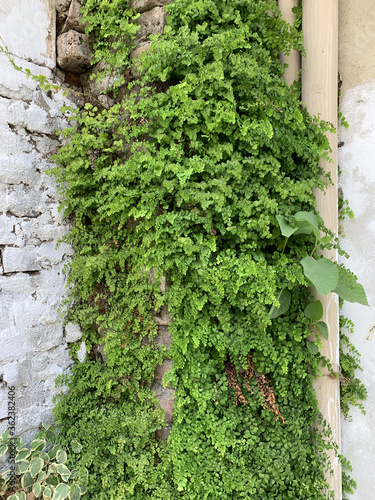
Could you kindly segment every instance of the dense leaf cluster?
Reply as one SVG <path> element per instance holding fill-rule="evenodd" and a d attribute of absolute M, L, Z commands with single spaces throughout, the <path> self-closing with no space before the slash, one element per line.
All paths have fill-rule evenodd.
<path fill-rule="evenodd" d="M 58 152 L 54 172 L 64 194 L 63 208 L 75 221 L 68 239 L 77 250 L 69 268 L 69 319 L 80 324 L 88 351 L 85 362 L 75 364 L 68 383 L 70 392 L 60 397 L 55 414 L 64 441 L 78 440 L 83 445 L 79 466 L 89 469 L 89 498 L 104 499 L 323 499 L 329 496 L 324 476 L 328 443 L 312 425 L 320 418 L 311 381 L 319 366 L 319 356 L 305 346 L 310 322 L 304 312 L 309 293 L 300 262 L 315 249 L 315 235 L 297 234 L 286 251 L 277 216 L 288 222 L 300 211 L 314 211 L 313 187 L 324 189 L 319 159 L 327 153 L 326 125 L 311 117 L 299 101 L 298 87 L 284 84 L 279 52 L 302 47 L 299 31 L 285 23 L 272 0 L 176 0 L 169 7 L 166 34 L 153 40 L 151 52 L 142 56 L 143 78 L 122 88 L 119 99 L 111 109 L 98 109 L 89 104 L 72 115 L 76 126 L 66 131 L 71 141 Z M 176 390 L 173 430 L 166 445 L 155 437 L 155 431 L 163 426 L 163 414 L 150 392 L 156 366 L 168 355 L 155 341 L 157 330 L 151 316 L 166 304 L 170 312 L 173 368 L 166 378 Z M 97 36 L 97 54 L 113 65 L 115 61 L 110 42 L 121 40 L 123 22 L 127 31 L 129 15 L 113 6 L 123 3 L 86 0 L 84 9 Z M 264 374 L 270 382 L 281 419 L 267 407 L 255 379 L 245 380 L 246 362 L 251 358 L 259 377 Z M 278 307 L 281 290 L 289 291 L 290 309 L 271 320 L 271 307 Z M 237 402 L 225 372 L 229 362 L 246 402 Z M 163 275 L 168 280 L 167 292 L 159 292 Z M 94 2 L 96 6 L 92 19 L 87 13 Z M 101 355 L 95 345 L 105 345 Z"/>

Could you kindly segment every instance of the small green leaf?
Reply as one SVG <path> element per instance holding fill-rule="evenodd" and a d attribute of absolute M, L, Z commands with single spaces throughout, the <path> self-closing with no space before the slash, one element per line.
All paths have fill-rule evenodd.
<path fill-rule="evenodd" d="M 40 483 L 41 482 L 36 482 L 33 486 L 32 490 L 35 496 L 38 497 L 42 491 L 42 487 Z"/>
<path fill-rule="evenodd" d="M 31 460 L 29 469 L 32 478 L 35 478 L 38 473 L 40 472 L 44 465 L 44 462 L 42 458 L 41 458 L 38 457 Z"/>
<path fill-rule="evenodd" d="M 16 463 L 21 461 L 24 460 L 30 456 L 30 451 L 26 448 L 22 448 L 17 454 L 15 458 L 15 461 Z"/>
<path fill-rule="evenodd" d="M 5 444 L 1 444 L 0 447 L 0 457 L 4 455 L 7 451 L 8 450 L 8 446 Z"/>
<path fill-rule="evenodd" d="M 30 447 L 30 451 L 34 451 L 41 450 L 45 447 L 46 443 L 47 442 L 43 439 L 34 439 L 31 444 Z"/>
<path fill-rule="evenodd" d="M 320 300 L 316 300 L 308 305 L 305 309 L 304 311 L 307 318 L 311 319 L 312 322 L 315 323 L 321 319 L 323 315 L 323 307 Z"/>
<path fill-rule="evenodd" d="M 277 215 L 276 218 L 279 224 L 279 225 L 282 235 L 288 238 L 296 232 L 298 228 L 297 227 L 293 227 L 287 223 L 285 217 L 281 215 Z"/>
<path fill-rule="evenodd" d="M 33 480 L 30 472 L 26 472 L 22 477 L 21 480 L 21 484 L 23 488 L 27 488 L 33 484 L 34 482 Z"/>
<path fill-rule="evenodd" d="M 315 355 L 319 353 L 319 349 L 315 343 L 313 342 L 307 341 L 306 345 L 311 354 Z"/>
<path fill-rule="evenodd" d="M 327 340 L 328 340 L 329 333 L 327 324 L 325 322 L 321 321 L 319 321 L 316 325 L 321 335 Z"/>
<path fill-rule="evenodd" d="M 48 486 L 44 489 L 43 494 L 43 498 L 50 499 L 52 498 L 53 492 L 53 488 L 52 486 Z"/>
<path fill-rule="evenodd" d="M 66 484 L 65 483 L 62 483 L 58 484 L 55 490 L 54 497 L 53 495 L 53 500 L 65 500 L 68 496 L 70 491 L 70 487 Z"/>
<path fill-rule="evenodd" d="M 50 460 L 54 460 L 56 457 L 56 455 L 59 450 L 59 446 L 57 445 L 55 445 L 48 453 L 48 455 L 50 459 Z"/>
<path fill-rule="evenodd" d="M 79 486 L 78 485 L 74 485 L 70 487 L 69 499 L 72 500 L 79 500 L 81 497 L 81 491 Z"/>
<path fill-rule="evenodd" d="M 337 265 L 324 257 L 317 260 L 311 257 L 306 257 L 301 260 L 305 276 L 310 280 L 313 285 L 321 295 L 326 295 L 335 289 L 339 280 L 339 269 Z"/>
<path fill-rule="evenodd" d="M 27 460 L 22 460 L 16 464 L 16 474 L 24 474 L 29 468 L 29 461 Z"/>
<path fill-rule="evenodd" d="M 327 235 L 322 238 L 321 239 L 321 243 L 324 245 L 329 244 L 331 242 L 332 238 L 331 236 Z"/>
<path fill-rule="evenodd" d="M 7 429 L 2 433 L 1 438 L 1 442 L 3 443 L 7 442 L 7 441 L 9 438 L 9 429 Z"/>
<path fill-rule="evenodd" d="M 45 430 L 49 430 L 51 428 L 51 424 L 49 424 L 44 422 L 43 421 L 42 426 Z"/>
<path fill-rule="evenodd" d="M 336 287 L 333 291 L 339 295 L 342 299 L 352 303 L 359 303 L 363 305 L 368 306 L 368 302 L 367 298 L 366 293 L 362 285 L 358 283 L 356 278 L 348 271 L 340 267 L 339 268 L 339 279 L 338 283 Z"/>
<path fill-rule="evenodd" d="M 78 453 L 82 450 L 82 446 L 77 440 L 73 440 L 71 444 L 71 447 L 74 453 Z"/>
<path fill-rule="evenodd" d="M 290 292 L 286 289 L 283 289 L 280 293 L 278 300 L 280 304 L 280 306 L 276 307 L 277 306 L 272 306 L 269 312 L 269 315 L 270 319 L 274 319 L 285 313 L 289 308 L 291 300 L 291 296 Z"/>
<path fill-rule="evenodd" d="M 56 461 L 60 464 L 62 464 L 66 462 L 67 460 L 67 455 L 65 451 L 60 449 L 60 450 L 57 451 L 56 456 Z"/>
<path fill-rule="evenodd" d="M 70 475 L 70 471 L 66 465 L 61 463 L 57 464 L 57 470 L 60 475 Z"/>

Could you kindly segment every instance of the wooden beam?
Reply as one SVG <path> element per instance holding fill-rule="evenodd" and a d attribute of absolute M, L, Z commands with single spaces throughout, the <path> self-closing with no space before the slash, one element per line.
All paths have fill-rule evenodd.
<path fill-rule="evenodd" d="M 282 53 L 280 55 L 280 59 L 283 64 L 288 64 L 288 68 L 286 68 L 283 78 L 290 86 L 298 77 L 298 73 L 300 69 L 300 53 L 296 50 L 292 50 L 289 56 Z M 295 21 L 296 17 L 291 8 L 298 6 L 298 0 L 279 0 L 278 3 L 279 8 L 282 14 L 283 19 L 292 25 Z"/>
<path fill-rule="evenodd" d="M 303 0 L 303 23 L 304 45 L 306 52 L 306 57 L 302 59 L 302 100 L 311 114 L 332 123 L 337 129 L 338 55 L 338 0 Z M 337 134 L 327 133 L 330 142 L 332 163 L 322 160 L 321 164 L 325 171 L 330 173 L 333 184 L 328 186 L 325 194 L 317 189 L 315 193 L 318 210 L 324 221 L 326 226 L 337 235 L 338 229 L 337 161 Z M 340 392 L 339 381 L 330 377 L 329 370 L 325 368 L 320 378 L 313 383 L 316 391 L 320 410 L 324 418 L 331 427 L 334 441 L 340 448 Z M 336 294 L 330 294 L 324 297 L 316 295 L 322 302 L 324 310 L 323 320 L 327 323 L 329 330 L 329 337 L 328 341 L 323 340 L 322 354 L 330 360 L 335 372 L 339 373 L 339 317 L 338 298 Z M 333 450 L 329 454 L 334 474 L 326 477 L 333 491 L 335 500 L 342 500 L 341 468 Z M 326 257 L 336 261 L 336 251 L 323 251 Z"/>

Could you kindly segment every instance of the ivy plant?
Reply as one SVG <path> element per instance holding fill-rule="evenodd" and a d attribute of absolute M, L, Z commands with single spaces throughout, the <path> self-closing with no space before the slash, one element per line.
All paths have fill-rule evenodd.
<path fill-rule="evenodd" d="M 56 443 L 56 434 L 50 424 L 43 424 L 43 431 L 27 446 L 20 436 L 10 437 L 9 430 L 5 430 L 0 437 L 0 458 L 3 463 L 7 461 L 8 454 L 14 450 L 14 461 L 7 464 L 9 468 L 0 475 L 0 497 L 10 500 L 43 499 L 62 500 L 66 499 L 78 500 L 84 495 L 86 490 L 83 482 L 79 480 L 78 471 L 67 468 L 68 453 Z M 72 441 L 70 448 L 73 454 L 79 454 L 82 447 L 77 441 Z"/>
<path fill-rule="evenodd" d="M 324 338 L 328 335 L 320 301 L 313 301 L 309 287 L 313 284 L 321 295 L 336 291 L 343 299 L 366 304 L 365 292 L 350 272 L 316 253 L 317 248 L 332 245 L 332 235 L 320 236 L 324 225 L 316 210 L 313 188 L 323 189 L 329 181 L 319 163 L 322 157 L 329 159 L 329 144 L 325 134 L 332 127 L 309 114 L 300 102 L 298 85 L 286 85 L 278 53 L 304 49 L 298 26 L 288 26 L 272 0 L 176 0 L 169 6 L 164 36 L 153 36 L 150 50 L 142 54 L 138 70 L 143 77 L 135 81 L 129 70 L 128 51 L 137 28 L 127 2 L 84 1 L 82 6 L 88 32 L 96 35 L 94 62 L 104 61 L 119 77 L 120 92 L 113 107 L 104 110 L 87 103 L 83 110 L 66 109 L 73 126 L 62 133 L 69 139 L 54 158 L 56 165 L 52 170 L 64 196 L 61 208 L 72 221 L 72 229 L 65 239 L 73 244 L 76 252 L 67 269 L 69 289 L 66 320 L 80 323 L 88 356 L 79 364 L 74 346 L 71 354 L 77 361 L 69 377 L 61 377 L 57 383 L 69 386 L 56 401 L 55 415 L 61 447 L 77 440 L 82 446 L 76 468 L 88 470 L 87 497 L 109 499 L 304 499 L 321 500 L 332 496 L 325 478 L 330 465 L 325 451 L 335 446 L 320 415 L 312 381 L 323 361 L 316 344 L 306 341 L 312 322 Z M 167 424 L 152 389 L 155 370 L 167 356 L 174 362 L 163 383 L 175 388 L 173 428 L 166 444 L 158 438 L 158 431 Z M 171 352 L 159 345 L 154 317 L 167 305 L 170 316 Z M 163 279 L 169 284 L 166 291 L 159 290 Z"/>

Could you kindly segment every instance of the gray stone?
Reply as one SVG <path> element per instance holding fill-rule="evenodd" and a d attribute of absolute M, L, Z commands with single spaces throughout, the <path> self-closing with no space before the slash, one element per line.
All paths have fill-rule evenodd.
<path fill-rule="evenodd" d="M 168 426 L 168 427 L 160 429 L 156 431 L 156 437 L 166 442 L 167 441 L 171 430 L 172 430 L 172 426 Z"/>
<path fill-rule="evenodd" d="M 87 352 L 86 346 L 85 342 L 82 342 L 79 349 L 77 353 L 78 360 L 82 363 L 84 360 L 86 356 Z"/>
<path fill-rule="evenodd" d="M 61 34 L 57 39 L 57 64 L 65 71 L 69 71 L 73 73 L 80 73 L 89 68 L 91 59 L 90 55 L 92 51 L 92 48 L 88 37 L 84 34 L 78 32 L 74 30 L 71 30 L 66 33 Z"/>
<path fill-rule="evenodd" d="M 4 214 L 0 216 L 0 245 L 12 245 L 15 243 L 17 238 L 14 229 L 17 219 L 13 217 L 9 217 Z"/>
<path fill-rule="evenodd" d="M 156 343 L 160 346 L 165 346 L 167 351 L 169 351 L 171 347 L 172 338 L 170 334 L 167 326 L 160 326 L 159 329 L 159 333 L 155 339 Z"/>
<path fill-rule="evenodd" d="M 6 247 L 2 252 L 2 258 L 4 273 L 21 272 L 39 271 L 41 268 L 37 260 L 36 247 L 26 247 L 22 248 Z"/>
<path fill-rule="evenodd" d="M 130 3 L 130 7 L 135 9 L 138 13 L 142 13 L 146 11 L 148 11 L 156 7 L 163 7 L 164 5 L 172 3 L 173 0 L 131 0 Z"/>
<path fill-rule="evenodd" d="M 66 33 L 70 30 L 74 30 L 81 33 L 85 33 L 85 27 L 82 21 L 82 14 L 80 13 L 81 5 L 77 0 L 72 0 L 70 6 L 65 23 L 62 29 L 62 33 Z"/>
<path fill-rule="evenodd" d="M 166 17 L 166 13 L 162 7 L 156 7 L 151 10 L 144 12 L 136 19 L 136 23 L 140 26 L 140 28 L 136 35 L 135 39 L 135 43 L 138 44 L 144 42 L 148 40 L 150 35 L 155 34 L 162 34 L 164 30 L 165 23 Z"/>
<path fill-rule="evenodd" d="M 71 322 L 69 322 L 65 327 L 65 339 L 67 343 L 71 343 L 80 340 L 82 336 L 82 332 L 79 325 Z"/>
<path fill-rule="evenodd" d="M 171 369 L 172 365 L 172 360 L 165 359 L 162 364 L 157 366 L 155 372 L 155 378 L 159 380 L 162 380 L 165 374 Z"/>
<path fill-rule="evenodd" d="M 165 305 L 158 313 L 154 313 L 153 316 L 153 320 L 157 326 L 167 326 L 171 322 L 171 320 L 167 306 Z"/>
<path fill-rule="evenodd" d="M 68 11 L 71 1 L 72 0 L 55 0 L 55 7 L 58 12 L 63 12 Z"/>
<path fill-rule="evenodd" d="M 111 69 L 110 68 L 109 65 L 102 62 L 100 62 L 92 68 L 81 76 L 82 87 L 85 93 L 96 96 L 103 94 L 118 80 L 120 75 L 116 76 L 113 71 L 110 71 L 104 78 L 99 81 L 95 76 L 99 73 L 103 73 Z"/>
<path fill-rule="evenodd" d="M 133 60 L 133 65 L 131 69 L 131 75 L 135 78 L 139 78 L 141 75 L 139 68 L 139 64 L 138 59 L 141 54 L 149 49 L 151 45 L 151 42 L 145 42 L 131 52 L 130 57 L 131 60 Z"/>
<path fill-rule="evenodd" d="M 24 185 L 17 189 L 13 189 L 7 194 L 5 206 L 6 211 L 17 217 L 37 217 L 41 212 L 41 199 L 40 192 L 32 189 L 27 189 Z"/>

